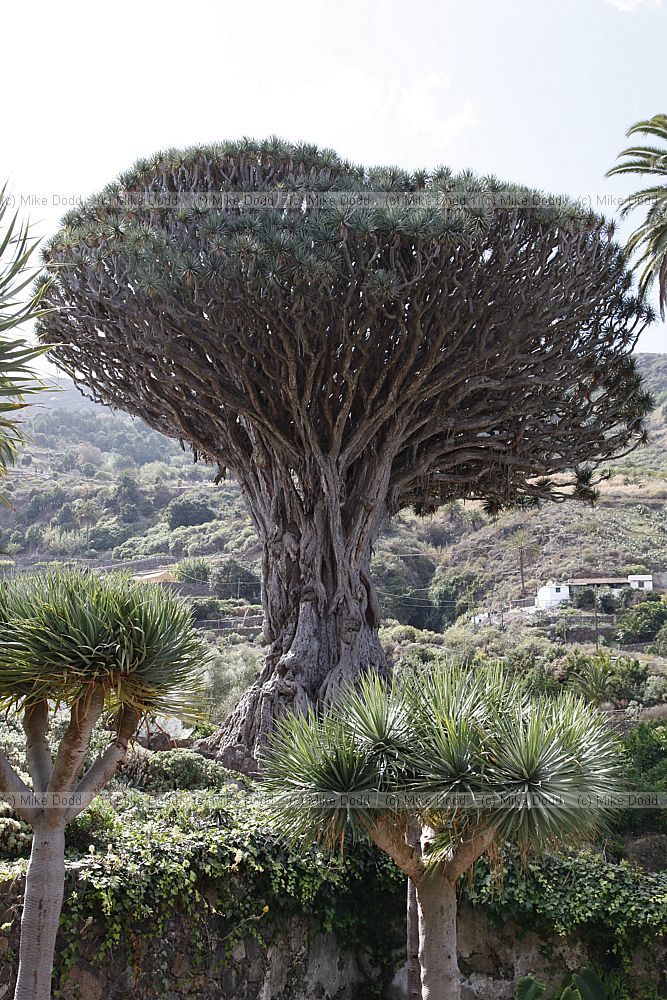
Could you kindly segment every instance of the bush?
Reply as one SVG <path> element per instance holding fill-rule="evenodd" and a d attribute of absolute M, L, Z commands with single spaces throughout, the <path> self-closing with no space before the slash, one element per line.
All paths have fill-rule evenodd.
<path fill-rule="evenodd" d="M 595 590 L 591 587 L 576 587 L 571 592 L 571 603 L 576 608 L 584 610 L 592 610 L 595 605 Z"/>
<path fill-rule="evenodd" d="M 667 792 L 667 725 L 664 721 L 640 723 L 622 739 L 626 755 L 628 779 L 630 788 L 638 791 L 663 793 Z M 651 810 L 643 809 L 627 809 L 620 814 L 615 824 L 619 832 L 660 832 L 667 833 L 667 816 L 664 809 Z"/>
<path fill-rule="evenodd" d="M 247 640 L 243 640 L 237 645 L 217 645 L 212 655 L 206 678 L 206 687 L 209 703 L 209 713 L 212 721 L 221 722 L 228 716 L 254 679 L 261 665 L 263 658 L 261 649 L 248 644 Z"/>
<path fill-rule="evenodd" d="M 433 628 L 443 629 L 455 622 L 457 618 L 471 610 L 482 591 L 481 585 L 475 574 L 469 571 L 463 572 L 446 567 L 440 567 L 436 572 L 429 587 L 428 596 L 434 608 L 432 623 Z"/>
<path fill-rule="evenodd" d="M 644 689 L 642 700 L 645 706 L 652 706 L 667 703 L 667 678 L 663 676 L 650 676 L 646 682 Z"/>
<path fill-rule="evenodd" d="M 211 521 L 217 516 L 204 499 L 192 496 L 175 497 L 165 508 L 165 516 L 170 529 L 198 525 Z"/>
<path fill-rule="evenodd" d="M 655 638 L 654 644 L 651 648 L 651 651 L 660 656 L 667 656 L 667 623 L 661 626 Z"/>
<path fill-rule="evenodd" d="M 667 621 L 667 603 L 661 600 L 657 594 L 654 599 L 647 599 L 625 614 L 620 622 L 616 635 L 617 641 L 624 644 L 630 644 L 648 642 L 656 638 L 661 628 Z"/>
<path fill-rule="evenodd" d="M 188 599 L 194 617 L 196 621 L 204 621 L 210 619 L 214 619 L 220 616 L 220 609 L 221 603 L 216 597 L 193 597 Z"/>
<path fill-rule="evenodd" d="M 619 703 L 642 700 L 649 670 L 648 665 L 635 658 L 622 656 L 613 661 L 610 653 L 602 651 L 589 655 L 576 649 L 569 652 L 564 661 L 564 666 L 568 673 L 568 683 L 578 694 L 597 705 L 601 705 L 608 701 Z"/>
<path fill-rule="evenodd" d="M 118 836 L 122 827 L 121 820 L 109 799 L 99 795 L 88 807 L 88 808 L 71 822 L 66 829 L 66 842 L 69 849 L 85 852 L 93 845 L 105 848 L 107 844 Z"/>
<path fill-rule="evenodd" d="M 612 698 L 617 702 L 636 700 L 642 700 L 649 671 L 648 665 L 635 658 L 627 657 L 618 657 L 610 666 L 610 678 L 609 687 Z"/>
<path fill-rule="evenodd" d="M 198 557 L 185 559 L 176 564 L 173 571 L 177 579 L 181 581 L 199 583 L 205 584 L 209 582 L 211 571 L 211 565 L 208 559 Z"/>
<path fill-rule="evenodd" d="M 593 704 L 599 706 L 612 699 L 611 684 L 611 658 L 609 654 L 602 652 L 589 656 L 576 649 L 569 652 L 565 658 L 564 665 L 568 675 L 567 683 L 575 692 Z"/>
<path fill-rule="evenodd" d="M 32 837 L 32 831 L 28 825 L 16 817 L 9 802 L 0 801 L 0 858 L 13 859 L 20 857 L 27 857 L 30 852 Z"/>
<path fill-rule="evenodd" d="M 121 769 L 120 776 L 127 784 L 151 793 L 161 793 L 174 790 L 220 789 L 235 776 L 219 764 L 204 757 L 195 751 L 183 749 L 169 751 L 151 752 L 136 748 Z"/>
<path fill-rule="evenodd" d="M 248 566 L 233 558 L 226 558 L 216 565 L 210 575 L 210 585 L 213 592 L 222 599 L 241 598 L 247 602 L 255 602 L 261 600 L 261 582 L 257 574 Z"/>

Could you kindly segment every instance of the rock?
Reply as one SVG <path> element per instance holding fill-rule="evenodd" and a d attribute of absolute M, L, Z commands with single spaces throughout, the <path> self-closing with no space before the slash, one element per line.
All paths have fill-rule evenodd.
<path fill-rule="evenodd" d="M 215 758 L 217 762 L 221 764 L 229 770 L 235 771 L 250 776 L 257 776 L 259 772 L 257 761 L 244 745 L 238 744 L 230 747 L 227 747 L 218 752 Z M 193 748 L 197 749 L 196 743 Z"/>
<path fill-rule="evenodd" d="M 186 954 L 179 952 L 174 957 L 171 963 L 171 974 L 178 979 L 183 977 L 190 971 L 191 965 L 190 959 Z"/>
<path fill-rule="evenodd" d="M 10 944 L 9 939 L 5 937 L 0 937 L 0 956 L 4 955 L 8 948 Z"/>
<path fill-rule="evenodd" d="M 234 961 L 239 963 L 243 962 L 246 956 L 246 949 L 243 940 L 240 940 L 235 946 L 232 952 L 232 957 Z"/>
<path fill-rule="evenodd" d="M 651 872 L 659 872 L 667 869 L 667 834 L 647 834 L 646 835 L 629 839 L 626 843 L 626 852 L 628 860 L 635 865 Z"/>
<path fill-rule="evenodd" d="M 63 1000 L 102 1000 L 105 991 L 99 978 L 90 970 L 84 967 L 76 966 L 70 971 L 62 994 Z"/>

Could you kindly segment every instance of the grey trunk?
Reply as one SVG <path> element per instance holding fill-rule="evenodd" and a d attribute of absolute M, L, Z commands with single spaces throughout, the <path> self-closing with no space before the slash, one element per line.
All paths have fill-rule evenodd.
<path fill-rule="evenodd" d="M 266 737 L 285 710 L 304 710 L 311 704 L 331 702 L 342 683 L 354 682 L 365 669 L 385 671 L 388 665 L 379 641 L 380 605 L 370 575 L 371 546 L 378 534 L 349 536 L 339 519 L 331 516 L 330 506 L 323 503 L 316 505 L 306 523 L 286 518 L 272 522 L 268 532 L 261 518 L 255 517 L 263 544 L 263 583 L 264 629 L 269 648 L 263 670 L 216 735 L 197 744 L 197 749 L 215 753 L 228 765 L 243 768 L 250 754 L 257 760 Z"/>
<path fill-rule="evenodd" d="M 18 977 L 14 1000 L 50 1000 L 55 945 L 63 899 L 65 871 L 64 856 L 65 849 L 64 818 L 59 818 L 56 825 L 42 820 L 35 825 L 31 854 L 27 871 L 22 921 Z"/>
<path fill-rule="evenodd" d="M 419 957 L 419 930 L 417 896 L 415 884 L 412 880 L 408 878 L 407 889 L 407 1000 L 421 1000 L 422 996 L 421 983 L 421 971 Z"/>
<path fill-rule="evenodd" d="M 457 911 L 456 886 L 439 873 L 426 873 L 417 886 L 417 899 L 419 919 L 419 957 L 421 969 L 422 1000 L 460 1000 L 461 994 L 457 954 L 457 932 L 456 919 Z"/>
<path fill-rule="evenodd" d="M 412 879 L 408 878 L 407 889 L 407 940 L 406 944 L 407 958 L 407 1000 L 421 1000 L 421 971 L 419 959 L 419 929 L 416 887 Z M 420 826 L 417 818 L 412 818 L 407 831 L 407 841 L 416 851 L 420 851 Z"/>

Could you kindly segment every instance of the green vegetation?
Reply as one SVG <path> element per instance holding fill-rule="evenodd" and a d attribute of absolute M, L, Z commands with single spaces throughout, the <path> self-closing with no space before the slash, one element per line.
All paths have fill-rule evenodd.
<path fill-rule="evenodd" d="M 582 701 L 563 693 L 557 697 L 527 698 L 524 686 L 495 668 L 472 670 L 445 664 L 439 668 L 427 667 L 389 687 L 375 675 L 368 675 L 357 689 L 346 689 L 337 704 L 323 712 L 286 716 L 270 740 L 265 759 L 265 786 L 279 825 L 292 843 L 320 839 L 331 847 L 368 837 L 398 865 L 415 887 L 419 919 L 419 956 L 423 994 L 433 1000 L 457 1000 L 461 996 L 456 934 L 456 882 L 487 852 L 497 853 L 508 842 L 516 844 L 521 858 L 550 845 L 598 835 L 609 811 L 601 804 L 621 790 L 618 746 L 605 720 Z M 407 835 L 413 824 L 420 830 L 419 847 Z M 587 808 L 581 809 L 581 796 L 588 796 Z M 343 808 L 351 800 L 357 808 Z"/>
<path fill-rule="evenodd" d="M 628 242 L 628 252 L 637 254 L 636 268 L 639 272 L 639 287 L 644 294 L 655 281 L 657 285 L 661 313 L 663 317 L 667 300 L 667 114 L 658 114 L 649 119 L 637 122 L 627 132 L 628 137 L 638 135 L 648 138 L 654 143 L 656 138 L 663 144 L 662 148 L 653 144 L 648 146 L 632 146 L 622 151 L 618 159 L 625 157 L 624 161 L 610 170 L 607 175 L 630 174 L 649 178 L 651 185 L 629 196 L 622 205 L 622 214 L 626 215 L 637 208 L 647 209 L 645 221 L 632 234 Z"/>
<path fill-rule="evenodd" d="M 25 440 L 23 424 L 19 417 L 25 405 L 22 397 L 42 390 L 36 380 L 31 364 L 46 348 L 29 347 L 24 340 L 14 335 L 16 329 L 43 315 L 41 300 L 48 287 L 47 279 L 36 293 L 26 297 L 25 291 L 40 273 L 40 268 L 31 272 L 29 268 L 36 244 L 30 237 L 28 226 L 20 224 L 17 215 L 9 218 L 9 201 L 4 186 L 0 191 L 0 478 L 4 478 L 16 459 L 18 450 Z"/>
<path fill-rule="evenodd" d="M 661 628 L 667 621 L 667 602 L 661 600 L 657 594 L 649 594 L 654 599 L 643 601 L 635 608 L 624 615 L 620 621 L 617 633 L 617 637 L 620 642 L 626 644 L 649 642 L 656 638 Z"/>
<path fill-rule="evenodd" d="M 142 718 L 148 713 L 164 713 L 193 719 L 199 718 L 197 676 L 206 660 L 206 649 L 194 630 L 188 608 L 158 589 L 141 587 L 121 577 L 100 578 L 84 572 L 53 571 L 45 575 L 16 576 L 0 589 L 0 707 L 21 717 L 25 736 L 25 758 L 32 785 L 28 785 L 0 751 L 0 793 L 12 803 L 16 817 L 33 828 L 30 864 L 25 883 L 19 963 L 15 1000 L 50 996 L 55 944 L 64 890 L 65 829 L 112 779 Z M 93 732 L 104 713 L 109 733 L 108 745 L 81 777 Z M 70 718 L 54 755 L 47 736 L 54 705 L 67 707 Z"/>
<path fill-rule="evenodd" d="M 562 1000 L 608 1000 L 608 995 L 601 980 L 593 969 L 588 968 L 576 973 L 569 974 L 558 989 L 546 995 L 547 986 L 545 982 L 531 975 L 522 980 L 519 984 L 517 989 L 516 1000 Z"/>

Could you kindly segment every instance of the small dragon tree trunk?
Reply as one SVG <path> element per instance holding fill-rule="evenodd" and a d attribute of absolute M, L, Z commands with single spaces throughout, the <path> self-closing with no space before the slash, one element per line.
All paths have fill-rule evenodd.
<path fill-rule="evenodd" d="M 371 550 L 383 523 L 385 506 L 377 502 L 351 512 L 339 502 L 339 484 L 329 493 L 306 494 L 300 485 L 294 495 L 284 485 L 269 498 L 244 486 L 247 500 L 263 546 L 263 583 L 264 627 L 269 646 L 264 668 L 221 729 L 213 736 L 196 744 L 198 749 L 213 753 L 230 766 L 252 768 L 264 741 L 285 710 L 305 710 L 310 705 L 332 701 L 341 685 L 355 681 L 365 669 L 387 670 L 387 662 L 378 637 L 381 615 L 379 600 L 370 576 Z"/>
<path fill-rule="evenodd" d="M 431 826 L 422 825 L 420 838 L 415 837 L 416 817 L 397 817 L 385 813 L 368 831 L 376 846 L 390 856 L 415 887 L 418 916 L 419 960 L 421 971 L 421 991 L 415 994 L 423 1000 L 460 1000 L 461 994 L 457 952 L 457 904 L 456 885 L 458 880 L 490 846 L 494 839 L 495 831 L 490 826 L 471 831 L 466 839 L 452 842 L 447 859 L 437 865 L 427 864 L 435 831 Z M 408 962 L 412 941 L 408 938 Z M 412 977 L 413 991 L 417 988 Z"/>
<path fill-rule="evenodd" d="M 48 1000 L 51 996 L 51 985 L 54 953 L 64 891 L 65 865 L 64 861 L 65 843 L 65 821 L 61 813 L 57 818 L 47 815 L 35 823 L 31 854 L 27 872 L 22 920 L 19 970 L 14 1000 Z"/>
<path fill-rule="evenodd" d="M 429 872 L 420 881 L 416 890 L 419 922 L 419 957 L 421 968 L 421 1000 L 460 1000 L 461 994 L 457 952 L 457 912 L 456 885 L 439 872 Z"/>
<path fill-rule="evenodd" d="M 64 893 L 65 863 L 65 830 L 68 823 L 80 813 L 108 782 L 119 765 L 126 757 L 128 742 L 136 729 L 140 717 L 134 709 L 122 707 L 117 715 L 114 740 L 79 781 L 93 730 L 102 712 L 105 695 L 104 686 L 96 685 L 72 706 L 71 718 L 53 763 L 46 739 L 48 728 L 48 706 L 46 701 L 25 710 L 24 717 L 28 765 L 33 782 L 33 793 L 23 785 L 18 785 L 7 767 L 3 789 L 13 795 L 19 815 L 31 823 L 34 833 L 25 886 L 18 973 L 14 1000 L 50 1000 L 54 953 Z"/>

